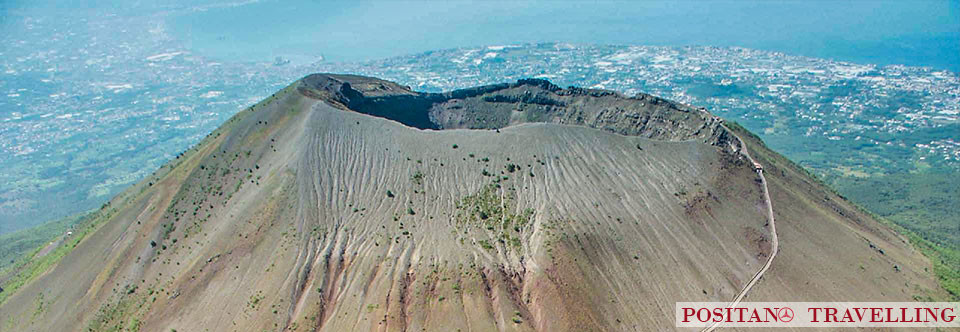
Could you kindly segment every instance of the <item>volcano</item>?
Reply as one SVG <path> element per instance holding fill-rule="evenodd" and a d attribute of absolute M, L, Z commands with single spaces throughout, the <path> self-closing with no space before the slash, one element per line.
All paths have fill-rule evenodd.
<path fill-rule="evenodd" d="M 728 123 L 702 109 L 643 94 L 630 97 L 611 91 L 556 86 L 545 80 L 530 79 L 441 93 L 422 93 L 389 81 L 353 75 L 311 74 L 236 115 L 196 145 L 86 218 L 72 234 L 18 270 L 4 276 L 0 301 L 0 325 L 6 331 L 622 331 L 675 329 L 674 306 L 677 301 L 913 301 L 915 297 L 942 293 L 932 274 L 931 264 L 906 239 L 844 199 L 734 123 Z"/>

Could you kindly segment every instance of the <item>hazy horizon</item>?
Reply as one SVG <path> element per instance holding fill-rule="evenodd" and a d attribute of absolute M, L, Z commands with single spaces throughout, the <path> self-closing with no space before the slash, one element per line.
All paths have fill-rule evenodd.
<path fill-rule="evenodd" d="M 173 35 L 204 55 L 231 60 L 270 60 L 277 56 L 292 58 L 308 58 L 321 55 L 332 61 L 356 61 L 418 53 L 432 50 L 497 44 L 553 42 L 671 46 L 734 46 L 866 64 L 923 66 L 960 71 L 960 2 L 919 1 L 915 2 L 872 1 L 868 2 L 770 2 L 748 1 L 700 2 L 551 2 L 533 1 L 511 2 L 464 1 L 452 2 L 362 2 L 336 3 L 304 2 L 294 3 L 266 0 L 255 3 L 200 11 L 174 17 L 171 26 Z M 255 24 L 258 20 L 266 23 L 285 22 L 281 24 Z"/>

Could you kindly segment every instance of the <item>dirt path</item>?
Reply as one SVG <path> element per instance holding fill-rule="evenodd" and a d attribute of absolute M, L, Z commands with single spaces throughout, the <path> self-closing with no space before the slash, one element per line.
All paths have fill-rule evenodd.
<path fill-rule="evenodd" d="M 732 308 L 736 307 L 770 267 L 778 253 L 779 247 L 779 242 L 775 224 L 775 220 L 773 212 L 772 203 L 769 194 L 767 182 L 764 176 L 762 167 L 757 167 L 757 172 L 762 184 L 764 200 L 767 206 L 767 211 L 772 240 L 772 248 L 771 253 L 764 265 L 744 287 L 728 307 Z M 738 141 L 742 152 L 753 165 L 760 166 L 750 155 L 743 140 L 724 125 L 723 128 L 732 134 Z M 719 327 L 721 323 L 717 322 L 701 331 L 708 332 L 712 331 Z"/>

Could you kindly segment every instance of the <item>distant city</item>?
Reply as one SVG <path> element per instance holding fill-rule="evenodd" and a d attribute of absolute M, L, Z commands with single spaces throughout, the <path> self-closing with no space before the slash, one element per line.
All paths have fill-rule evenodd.
<path fill-rule="evenodd" d="M 546 78 L 557 84 L 616 90 L 628 95 L 643 92 L 710 109 L 714 113 L 742 122 L 762 136 L 801 136 L 835 141 L 848 140 L 869 144 L 914 149 L 916 159 L 936 163 L 954 163 L 960 160 L 960 150 L 955 136 L 919 141 L 901 134 L 960 124 L 960 81 L 956 73 L 915 67 L 862 65 L 738 48 L 693 47 L 593 46 L 558 44 L 540 44 L 448 50 L 349 65 L 339 65 L 347 71 L 388 78 L 424 91 L 443 91 L 482 83 L 489 84 L 529 77 Z M 338 66 L 323 66 L 334 70 Z"/>

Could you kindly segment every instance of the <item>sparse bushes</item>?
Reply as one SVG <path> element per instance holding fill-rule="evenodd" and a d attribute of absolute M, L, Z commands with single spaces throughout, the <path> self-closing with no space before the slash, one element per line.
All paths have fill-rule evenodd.
<path fill-rule="evenodd" d="M 479 240 L 478 243 L 483 249 L 488 250 L 493 250 L 494 248 L 490 243 L 489 241 L 485 240 Z"/>
<path fill-rule="evenodd" d="M 386 196 L 389 198 L 394 198 L 395 196 L 392 192 L 391 190 L 387 190 L 386 192 Z"/>
<path fill-rule="evenodd" d="M 418 171 L 417 171 L 411 176 L 411 180 L 417 185 L 422 185 L 424 176 L 422 172 Z"/>

